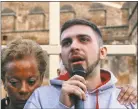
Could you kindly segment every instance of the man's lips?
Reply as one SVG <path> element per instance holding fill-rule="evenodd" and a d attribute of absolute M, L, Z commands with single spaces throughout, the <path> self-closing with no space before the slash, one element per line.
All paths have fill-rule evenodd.
<path fill-rule="evenodd" d="M 82 58 L 84 57 L 74 55 L 74 56 L 71 57 L 70 62 L 73 64 L 82 64 L 84 62 L 85 58 Z"/>
<path fill-rule="evenodd" d="M 72 63 L 73 65 L 78 64 L 83 64 L 83 61 L 77 61 L 79 62 L 74 62 Z"/>

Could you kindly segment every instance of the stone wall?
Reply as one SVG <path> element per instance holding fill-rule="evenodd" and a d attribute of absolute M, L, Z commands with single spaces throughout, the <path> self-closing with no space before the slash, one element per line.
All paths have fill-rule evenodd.
<path fill-rule="evenodd" d="M 114 42 L 115 41 L 125 40 L 127 39 L 128 29 L 128 8 L 123 8 L 119 9 L 114 7 L 105 5 L 98 2 L 62 2 L 60 3 L 61 11 L 61 26 L 67 20 L 74 18 L 81 18 L 86 19 L 93 22 L 97 25 L 98 25 L 101 30 L 101 31 L 103 35 L 103 39 L 105 42 L 105 44 L 109 43 L 109 44 Z"/>
<path fill-rule="evenodd" d="M 130 13 L 128 18 L 129 24 L 129 31 L 128 36 L 131 41 L 131 43 L 137 45 L 137 40 L 138 26 L 138 15 L 137 14 L 138 10 L 137 6 L 138 8 L 138 2 L 130 2 L 128 6 L 129 8 L 129 13 Z"/>
<path fill-rule="evenodd" d="M 47 2 L 2 2 L 2 44 L 6 44 L 6 42 L 11 40 L 13 38 L 18 37 L 29 38 L 37 41 L 41 45 L 45 44 L 49 44 L 49 3 Z M 128 20 L 126 20 L 128 17 L 128 10 L 129 9 L 125 8 L 120 9 L 109 6 L 107 6 L 97 2 L 62 2 L 60 3 L 61 11 L 61 19 L 60 21 L 61 25 L 67 20 L 73 18 L 83 18 L 91 21 L 95 23 L 99 26 L 100 26 L 101 30 L 103 33 L 103 38 L 106 42 L 108 40 L 109 43 L 112 43 L 112 41 L 116 41 L 122 39 L 126 39 L 127 34 L 128 30 L 127 29 Z M 113 32 L 115 29 L 116 33 Z"/>
<path fill-rule="evenodd" d="M 2 17 L 2 44 L 6 44 L 6 43 L 14 38 L 19 37 L 28 38 L 36 41 L 40 44 L 42 45 L 45 44 L 49 44 L 49 3 L 47 2 L 2 2 L 2 13 L 1 11 Z"/>
<path fill-rule="evenodd" d="M 127 33 L 128 29 L 128 26 L 127 25 L 125 26 L 107 26 L 101 27 L 101 31 L 103 36 L 104 44 L 110 44 L 108 45 L 112 44 L 116 44 L 113 42 L 116 41 L 125 42 L 123 41 L 127 40 L 128 31 Z M 123 44 L 125 43 L 121 43 Z"/>
<path fill-rule="evenodd" d="M 93 21 L 95 23 L 100 26 L 111 26 L 126 25 L 127 23 L 128 11 L 127 9 L 122 9 L 124 10 L 116 8 L 115 8 L 111 6 L 104 5 L 100 3 L 96 2 L 62 2 L 61 1 L 60 6 L 62 10 L 66 10 L 66 13 L 73 11 L 75 13 L 73 17 L 69 16 L 72 18 L 76 17 L 74 18 L 82 18 Z M 62 8 L 64 7 L 71 7 L 69 8 Z M 62 12 L 61 15 L 62 17 Z"/>

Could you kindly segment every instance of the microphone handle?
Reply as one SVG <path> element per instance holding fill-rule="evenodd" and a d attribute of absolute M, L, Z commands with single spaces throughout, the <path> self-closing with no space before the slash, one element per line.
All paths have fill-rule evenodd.
<path fill-rule="evenodd" d="M 75 104 L 75 109 L 84 109 L 84 100 L 79 99 L 76 95 Z"/>
<path fill-rule="evenodd" d="M 86 76 L 86 72 L 85 72 L 83 67 L 81 66 L 83 65 L 77 64 L 79 65 L 74 65 L 73 67 L 73 71 L 72 75 L 76 75 L 74 74 L 84 77 Z M 77 96 L 75 96 L 75 109 L 84 109 L 84 100 L 82 100 Z"/>

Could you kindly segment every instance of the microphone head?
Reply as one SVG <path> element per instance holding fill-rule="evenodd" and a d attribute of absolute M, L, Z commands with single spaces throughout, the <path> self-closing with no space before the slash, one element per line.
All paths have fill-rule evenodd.
<path fill-rule="evenodd" d="M 72 68 L 73 72 L 72 70 L 72 77 L 74 75 L 78 75 L 84 77 L 85 77 L 86 73 L 82 65 L 80 64 L 77 64 L 73 65 L 73 70 Z"/>

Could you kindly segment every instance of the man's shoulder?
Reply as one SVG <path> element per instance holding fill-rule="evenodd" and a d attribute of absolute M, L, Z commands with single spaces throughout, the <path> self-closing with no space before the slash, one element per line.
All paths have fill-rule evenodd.
<path fill-rule="evenodd" d="M 47 107 L 51 107 L 54 106 L 57 101 L 58 101 L 60 93 L 59 94 L 60 90 L 59 90 L 55 87 L 52 85 L 48 85 L 50 86 L 42 86 L 36 89 L 28 100 L 26 104 L 25 108 L 29 108 L 28 107 L 32 109 Z"/>
<path fill-rule="evenodd" d="M 59 97 L 59 94 L 60 90 L 58 90 L 54 87 L 51 85 L 47 86 L 42 86 L 36 89 L 31 96 L 29 100 L 29 102 L 32 102 L 34 100 L 35 101 L 37 99 L 41 100 L 42 103 L 44 101 L 42 100 L 49 99 L 54 99 L 54 97 Z"/>

